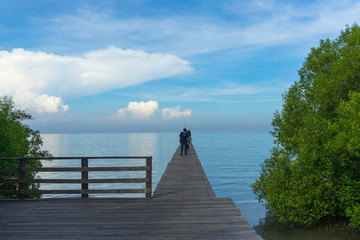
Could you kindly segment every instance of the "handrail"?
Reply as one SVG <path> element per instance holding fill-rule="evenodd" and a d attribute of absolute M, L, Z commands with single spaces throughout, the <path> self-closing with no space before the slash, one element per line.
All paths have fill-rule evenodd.
<path fill-rule="evenodd" d="M 18 168 L 0 168 L 0 173 L 18 173 L 18 178 L 6 179 L 0 178 L 0 184 L 9 183 L 18 183 L 18 190 L 0 190 L 0 194 L 4 195 L 11 194 L 18 194 L 18 199 L 25 199 L 27 194 L 81 194 L 82 198 L 88 198 L 90 194 L 126 193 L 145 193 L 145 199 L 151 199 L 152 185 L 152 156 L 106 156 L 104 157 L 58 157 L 36 158 L 0 158 L 0 161 L 18 161 Z M 88 165 L 89 159 L 146 159 L 146 166 L 134 166 L 120 167 L 116 166 L 112 167 L 89 167 Z M 89 179 L 88 173 L 94 171 L 146 171 L 146 178 L 103 179 Z M 26 160 L 81 160 L 81 167 L 42 167 L 38 168 L 34 167 L 26 167 Z M 26 179 L 26 172 L 81 172 L 81 179 Z M 66 184 L 70 183 L 77 184 L 81 184 L 81 190 L 27 190 L 25 185 L 31 183 L 59 183 Z M 89 190 L 89 183 L 145 183 L 145 189 L 95 189 Z"/>

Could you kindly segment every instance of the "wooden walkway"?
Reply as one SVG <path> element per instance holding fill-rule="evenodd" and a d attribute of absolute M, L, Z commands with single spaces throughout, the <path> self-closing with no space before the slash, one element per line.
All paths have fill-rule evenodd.
<path fill-rule="evenodd" d="M 180 156 L 179 148 L 175 153 L 156 189 L 151 200 L 141 199 L 99 199 L 95 198 L 83 199 L 48 199 L 19 201 L 15 200 L 0 200 L 0 239 L 146 239 L 261 239 L 249 225 L 247 221 L 240 213 L 238 209 L 230 198 L 217 198 L 214 193 L 204 172 L 194 148 L 190 148 L 188 155 Z"/>

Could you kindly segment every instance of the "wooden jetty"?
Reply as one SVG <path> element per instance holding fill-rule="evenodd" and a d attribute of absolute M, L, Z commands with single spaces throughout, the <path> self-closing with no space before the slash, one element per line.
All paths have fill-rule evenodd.
<path fill-rule="evenodd" d="M 79 198 L 26 200 L 0 200 L 0 239 L 118 239 L 261 239 L 251 227 L 230 198 L 217 198 L 207 178 L 195 151 L 193 145 L 187 155 L 180 156 L 179 147 L 176 151 L 155 190 L 152 199 Z"/>

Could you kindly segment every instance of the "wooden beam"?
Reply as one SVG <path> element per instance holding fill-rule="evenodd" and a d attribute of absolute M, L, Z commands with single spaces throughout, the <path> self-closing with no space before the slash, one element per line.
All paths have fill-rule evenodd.
<path fill-rule="evenodd" d="M 81 174 L 81 179 L 87 181 L 88 179 L 88 169 L 87 171 L 88 165 L 88 159 L 86 158 L 82 158 L 81 161 L 81 165 L 82 169 Z M 88 190 L 88 183 L 83 183 L 81 184 L 82 194 L 82 198 L 88 198 L 88 194 L 86 193 L 82 193 Z"/>
<path fill-rule="evenodd" d="M 70 184 L 75 183 L 73 184 L 92 183 L 143 183 L 150 182 L 150 178 L 126 178 L 124 179 L 86 179 L 88 180 L 82 179 L 26 179 L 22 180 L 18 179 L 0 179 L 0 183 L 28 183 L 26 184 L 33 183 L 53 183 L 66 184 Z"/>
<path fill-rule="evenodd" d="M 152 157 L 148 157 L 147 159 L 146 157 L 146 168 L 147 166 L 146 174 L 146 178 L 150 180 L 151 181 L 146 182 L 146 188 L 147 192 L 146 193 L 146 197 L 147 199 L 151 199 L 152 187 Z"/>
<path fill-rule="evenodd" d="M 26 168 L 22 167 L 21 169 L 17 168 L 0 168 L 0 172 L 19 172 L 17 171 L 26 172 L 69 172 L 90 171 L 146 171 L 150 169 L 149 167 L 144 166 L 142 167 L 53 167 L 33 168 Z"/>
<path fill-rule="evenodd" d="M 92 194 L 102 194 L 121 193 L 146 193 L 149 191 L 146 189 L 98 189 L 86 190 L 82 190 L 78 189 L 80 190 L 26 190 L 22 193 L 29 194 L 87 194 L 85 195 Z M 16 190 L 3 190 L 2 193 L 9 194 L 15 194 L 19 192 Z"/>

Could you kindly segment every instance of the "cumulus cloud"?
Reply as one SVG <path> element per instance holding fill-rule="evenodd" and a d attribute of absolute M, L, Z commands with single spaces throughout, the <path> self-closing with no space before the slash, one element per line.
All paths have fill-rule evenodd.
<path fill-rule="evenodd" d="M 193 70 L 189 62 L 181 59 L 174 55 L 157 53 L 149 53 L 139 50 L 125 50 L 114 47 L 92 51 L 78 57 L 57 55 L 52 53 L 30 51 L 22 49 L 14 49 L 11 51 L 0 51 L 0 91 L 4 94 L 12 95 L 15 102 L 26 108 L 39 112 L 56 112 L 60 110 L 68 110 L 69 106 L 63 104 L 63 97 L 74 96 L 82 96 L 101 93 L 113 89 L 133 86 L 154 80 L 173 76 L 178 74 L 189 73 Z"/>
<path fill-rule="evenodd" d="M 166 119 L 173 118 L 179 118 L 184 117 L 191 116 L 192 111 L 190 110 L 188 110 L 180 111 L 180 106 L 178 106 L 174 108 L 166 108 L 162 109 L 162 112 L 163 118 L 168 118 Z"/>
<path fill-rule="evenodd" d="M 149 100 L 151 101 L 145 102 L 144 101 L 138 102 L 129 102 L 127 107 L 125 108 L 120 108 L 117 112 L 117 113 L 109 117 L 111 119 L 120 120 L 118 119 L 123 119 L 127 117 L 131 117 L 135 119 L 145 119 L 150 117 L 159 109 L 159 105 L 157 101 Z M 192 112 L 192 111 L 187 109 L 182 111 L 181 112 L 180 106 L 178 106 L 174 108 L 167 108 L 161 109 L 162 115 L 164 119 L 178 118 L 191 116 Z"/>
<path fill-rule="evenodd" d="M 46 95 L 48 94 L 43 94 L 39 96 L 29 93 L 27 95 L 23 95 L 19 96 L 17 95 L 13 98 L 15 102 L 21 106 L 22 108 L 31 109 L 32 109 L 39 113 L 51 113 L 58 112 L 60 108 L 61 110 L 65 111 L 69 110 L 69 106 L 67 105 L 62 104 L 62 100 L 60 97 L 50 96 Z"/>
<path fill-rule="evenodd" d="M 110 117 L 112 119 L 121 119 L 126 117 L 129 115 L 136 119 L 143 119 L 148 118 L 153 115 L 158 108 L 159 105 L 157 101 L 149 100 L 151 101 L 145 102 L 144 101 L 138 102 L 129 102 L 127 108 L 122 108 L 118 110 L 118 112 Z"/>

